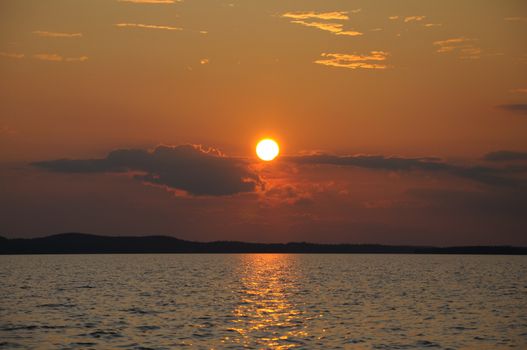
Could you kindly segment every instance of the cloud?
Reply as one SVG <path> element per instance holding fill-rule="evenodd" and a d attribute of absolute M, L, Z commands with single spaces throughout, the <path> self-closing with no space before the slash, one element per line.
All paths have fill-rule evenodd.
<path fill-rule="evenodd" d="M 427 17 L 425 16 L 408 16 L 404 18 L 404 22 L 406 23 L 411 22 L 421 21 L 425 19 Z"/>
<path fill-rule="evenodd" d="M 458 52 L 460 59 L 479 59 L 481 55 L 482 51 L 480 48 L 474 45 L 474 39 L 460 37 L 443 40 L 433 42 L 433 45 L 438 47 L 436 51 L 438 53 L 443 53 Z"/>
<path fill-rule="evenodd" d="M 64 59 L 64 57 L 60 55 L 56 54 L 36 54 L 35 53 L 34 58 L 41 60 L 50 61 L 57 61 L 55 62 L 63 61 Z"/>
<path fill-rule="evenodd" d="M 387 157 L 380 155 L 352 155 L 342 156 L 326 154 L 316 154 L 312 155 L 308 155 L 288 157 L 283 158 L 300 164 L 328 164 L 342 166 L 354 166 L 372 169 L 391 170 L 413 170 L 417 169 L 424 170 L 440 170 L 444 168 L 445 164 L 441 162 L 439 158 L 431 157 L 410 158 L 398 157 Z"/>
<path fill-rule="evenodd" d="M 173 3 L 181 1 L 182 0 L 118 0 L 118 2 L 132 3 L 139 4 L 173 4 Z"/>
<path fill-rule="evenodd" d="M 15 59 L 21 59 L 25 57 L 25 55 L 20 53 L 4 52 L 0 52 L 0 57 L 3 57 Z"/>
<path fill-rule="evenodd" d="M 387 18 L 391 20 L 395 20 L 399 19 L 399 16 L 395 15 L 396 16 L 390 16 Z"/>
<path fill-rule="evenodd" d="M 181 145 L 177 146 L 159 146 L 151 151 L 139 149 L 121 149 L 110 152 L 105 158 L 95 159 L 64 159 L 36 162 L 31 165 L 55 172 L 66 173 L 139 173 L 134 178 L 147 184 L 163 186 L 173 190 L 181 190 L 196 196 L 221 196 L 254 191 L 261 183 L 259 176 L 250 169 L 244 160 L 228 157 L 213 149 L 206 149 L 196 145 Z"/>
<path fill-rule="evenodd" d="M 523 113 L 527 113 L 527 104 L 519 103 L 515 104 L 506 104 L 498 105 L 497 108 L 507 111 L 512 112 Z"/>
<path fill-rule="evenodd" d="M 165 30 L 176 31 L 180 31 L 184 29 L 177 27 L 170 26 L 160 25 L 142 24 L 134 23 L 118 23 L 114 26 L 121 28 L 133 28 L 152 29 Z"/>
<path fill-rule="evenodd" d="M 505 21 L 516 22 L 527 22 L 527 17 L 505 17 L 504 19 Z"/>
<path fill-rule="evenodd" d="M 204 59 L 200 59 L 200 64 L 203 65 L 207 64 L 211 61 L 207 58 L 202 58 Z"/>
<path fill-rule="evenodd" d="M 435 40 L 434 45 L 442 47 L 445 46 L 450 46 L 453 44 L 457 44 L 464 43 L 468 41 L 470 41 L 471 40 L 463 37 L 459 37 L 457 38 L 452 38 L 444 40 L 436 41 Z"/>
<path fill-rule="evenodd" d="M 443 25 L 439 23 L 427 23 L 423 25 L 426 27 L 429 28 L 435 27 L 439 27 Z"/>
<path fill-rule="evenodd" d="M 511 151 L 505 150 L 501 150 L 499 151 L 491 152 L 486 154 L 483 158 L 484 160 L 489 161 L 495 162 L 508 161 L 526 161 L 527 159 L 527 152 Z"/>
<path fill-rule="evenodd" d="M 40 60 L 56 62 L 83 62 L 88 60 L 88 56 L 72 57 L 64 57 L 60 55 L 56 54 L 35 54 L 33 57 L 36 59 Z"/>
<path fill-rule="evenodd" d="M 295 20 L 290 22 L 293 23 L 298 24 L 309 27 L 313 27 L 321 30 L 330 32 L 336 35 L 359 36 L 364 34 L 358 31 L 350 30 L 343 30 L 343 24 L 337 23 L 315 22 L 308 22 L 300 20 Z"/>
<path fill-rule="evenodd" d="M 527 185 L 526 179 L 520 179 L 514 176 L 523 172 L 527 172 L 527 167 L 505 168 L 501 168 L 478 166 L 462 166 L 446 163 L 438 158 L 432 157 L 407 158 L 398 156 L 388 157 L 380 155 L 354 155 L 342 156 L 326 154 L 316 154 L 314 155 L 282 157 L 284 160 L 299 164 L 316 165 L 328 165 L 357 167 L 377 170 L 398 171 L 422 171 L 446 173 L 451 175 L 494 186 L 518 187 Z"/>
<path fill-rule="evenodd" d="M 332 20 L 349 20 L 348 11 L 319 12 L 319 13 L 312 11 L 300 11 L 298 12 L 287 12 L 282 15 L 282 17 L 300 20 L 305 19 L 311 19 Z M 356 12 L 351 11 L 355 14 Z"/>
<path fill-rule="evenodd" d="M 297 206 L 307 206 L 313 204 L 313 194 L 309 190 L 311 189 L 302 188 L 302 186 L 296 186 L 292 184 L 272 184 L 274 185 L 267 186 L 261 194 L 260 199 L 261 204 L 272 207 L 273 206 L 281 205 L 285 204 Z"/>
<path fill-rule="evenodd" d="M 37 30 L 39 31 L 33 31 L 33 35 L 34 34 L 41 37 L 45 37 L 64 38 L 75 38 L 82 37 L 82 33 L 69 33 L 55 32 L 43 31 Z"/>
<path fill-rule="evenodd" d="M 515 89 L 511 89 L 510 92 L 512 93 L 527 94 L 527 88 L 519 88 Z"/>
<path fill-rule="evenodd" d="M 482 50 L 478 47 L 474 47 L 470 46 L 470 47 L 461 48 L 460 51 L 462 55 L 461 54 L 460 58 L 465 59 L 479 59 L 482 52 Z"/>
<path fill-rule="evenodd" d="M 338 20 L 348 20 L 349 18 L 348 13 L 359 13 L 361 9 L 356 10 L 349 11 L 320 12 L 307 11 L 301 12 L 289 12 L 282 14 L 282 17 L 292 19 L 291 22 L 292 23 L 315 28 L 325 31 L 327 31 L 335 35 L 358 36 L 363 35 L 363 33 L 355 30 L 344 30 L 344 24 L 332 22 L 308 21 L 304 21 L 313 19 L 320 20 Z"/>
<path fill-rule="evenodd" d="M 352 69 L 356 69 L 360 68 L 365 69 L 386 69 L 387 65 L 383 63 L 387 58 L 388 53 L 381 51 L 371 51 L 369 55 L 352 54 L 330 53 L 324 53 L 320 54 L 325 58 L 314 61 L 314 63 L 329 66 Z"/>
<path fill-rule="evenodd" d="M 88 60 L 89 58 L 86 56 L 82 56 L 78 57 L 66 57 L 65 60 L 67 62 L 83 62 Z"/>

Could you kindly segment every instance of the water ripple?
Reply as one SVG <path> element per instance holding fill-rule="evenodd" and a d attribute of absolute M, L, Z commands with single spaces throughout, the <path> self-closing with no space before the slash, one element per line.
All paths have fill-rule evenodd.
<path fill-rule="evenodd" d="M 0 256 L 0 272 L 2 283 L 0 290 L 0 349 L 64 348 L 75 349 L 99 348 L 160 349 L 188 348 L 193 349 L 262 349 L 357 349 L 527 348 L 527 257 L 497 256 L 323 255 L 241 254 L 237 255 L 146 255 Z"/>

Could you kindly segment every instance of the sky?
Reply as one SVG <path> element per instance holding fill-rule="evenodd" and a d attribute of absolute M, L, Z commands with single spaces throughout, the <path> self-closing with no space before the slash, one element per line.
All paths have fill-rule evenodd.
<path fill-rule="evenodd" d="M 257 242 L 284 242 L 293 241 L 436 245 L 527 244 L 527 3 L 523 0 L 486 1 L 354 0 L 258 1 L 172 0 L 0 0 L 0 235 L 7 237 L 34 237 L 65 232 L 81 232 L 112 235 L 166 234 L 193 241 L 238 240 Z M 268 136 L 280 143 L 281 155 L 269 163 L 255 157 L 256 142 Z"/>

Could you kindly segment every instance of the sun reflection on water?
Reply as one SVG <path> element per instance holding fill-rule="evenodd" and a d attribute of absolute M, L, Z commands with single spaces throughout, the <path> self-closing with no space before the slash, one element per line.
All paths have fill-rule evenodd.
<path fill-rule="evenodd" d="M 295 256 L 276 254 L 249 254 L 240 256 L 241 261 L 240 282 L 242 286 L 239 291 L 240 299 L 233 313 L 232 327 L 228 329 L 234 335 L 224 338 L 224 343 L 235 344 L 248 347 L 253 346 L 277 349 L 288 349 L 304 345 L 302 339 L 307 336 L 300 311 L 295 306 L 287 297 L 298 290 L 298 271 L 295 267 Z"/>

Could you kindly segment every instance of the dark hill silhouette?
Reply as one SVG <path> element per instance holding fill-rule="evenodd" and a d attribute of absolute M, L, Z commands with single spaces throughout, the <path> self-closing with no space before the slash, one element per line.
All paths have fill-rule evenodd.
<path fill-rule="evenodd" d="M 45 237 L 28 239 L 7 239 L 0 236 L 0 254 L 86 254 L 109 253 L 369 253 L 424 254 L 494 254 L 527 255 L 527 247 L 495 246 L 430 247 L 424 246 L 393 246 L 373 244 L 318 244 L 302 242 L 295 242 L 282 244 L 278 243 L 271 244 L 230 241 L 198 242 L 183 240 L 167 236 L 106 236 L 78 233 L 65 233 Z"/>

